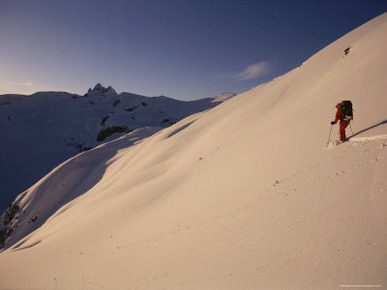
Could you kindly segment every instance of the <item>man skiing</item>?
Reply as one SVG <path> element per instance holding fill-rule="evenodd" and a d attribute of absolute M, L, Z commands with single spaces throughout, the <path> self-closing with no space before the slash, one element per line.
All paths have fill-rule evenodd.
<path fill-rule="evenodd" d="M 343 102 L 337 104 L 336 106 L 337 110 L 335 120 L 331 122 L 331 125 L 335 125 L 340 119 L 340 141 L 343 142 L 347 141 L 345 129 L 350 124 L 350 120 L 354 119 L 353 118 L 352 105 L 351 101 L 341 101 Z"/>

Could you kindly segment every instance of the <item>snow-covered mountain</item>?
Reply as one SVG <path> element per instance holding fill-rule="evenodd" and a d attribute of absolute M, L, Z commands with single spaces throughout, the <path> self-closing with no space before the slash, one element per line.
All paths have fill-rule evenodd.
<path fill-rule="evenodd" d="M 4 211 L 19 193 L 27 189 L 59 164 L 80 152 L 90 149 L 103 142 L 111 140 L 136 129 L 147 127 L 161 128 L 169 126 L 187 116 L 213 107 L 221 102 L 218 97 L 186 102 L 164 97 L 148 97 L 127 93 L 118 94 L 111 86 L 106 88 L 98 83 L 93 89 L 89 89 L 85 96 L 61 92 L 40 92 L 29 96 L 19 95 L 0 95 L 0 147 L 2 153 L 0 159 L 0 174 L 1 178 L 0 187 L 0 212 Z"/>
<path fill-rule="evenodd" d="M 11 233 L 0 256 L 0 289 L 273 289 L 332 289 L 367 286 L 381 288 L 387 286 L 387 119 L 386 76 L 387 62 L 387 14 L 383 14 L 341 38 L 314 55 L 299 67 L 276 79 L 237 96 L 208 111 L 191 116 L 145 139 L 140 139 L 145 129 L 134 131 L 120 138 L 78 155 L 62 164 L 17 198 L 2 218 L 4 226 Z M 343 99 L 351 99 L 355 109 L 352 139 L 344 144 L 326 147 L 336 104 Z M 333 127 L 331 139 L 337 139 L 337 124 Z"/>

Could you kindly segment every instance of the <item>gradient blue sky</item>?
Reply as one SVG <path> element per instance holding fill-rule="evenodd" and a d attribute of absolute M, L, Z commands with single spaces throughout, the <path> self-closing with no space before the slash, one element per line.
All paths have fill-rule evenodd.
<path fill-rule="evenodd" d="M 0 94 L 13 93 L 29 94 L 38 91 L 51 90 L 82 94 L 99 81 L 105 86 L 112 85 L 119 93 L 124 91 L 150 96 L 164 95 L 175 98 L 185 100 L 214 96 L 226 91 L 240 93 L 287 72 L 298 65 L 336 39 L 387 10 L 387 1 L 180 1 L 68 0 L 0 0 Z"/>

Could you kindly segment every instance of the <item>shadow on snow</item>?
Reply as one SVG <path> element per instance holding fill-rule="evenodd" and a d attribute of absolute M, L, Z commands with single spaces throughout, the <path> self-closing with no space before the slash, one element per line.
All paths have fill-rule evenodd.
<path fill-rule="evenodd" d="M 364 129 L 348 137 L 351 138 L 352 138 L 361 134 L 365 132 L 375 128 L 382 125 L 386 125 L 387 123 L 387 119 L 381 122 Z"/>
<path fill-rule="evenodd" d="M 103 177 L 111 159 L 116 155 L 119 150 L 132 146 L 137 142 L 155 133 L 157 129 L 148 128 L 137 130 L 116 140 L 104 144 L 92 150 L 84 152 L 68 160 L 56 168 L 33 187 L 19 195 L 14 204 L 20 206 L 19 216 L 16 223 L 12 224 L 11 234 L 3 247 L 4 250 L 13 247 L 14 251 L 32 247 L 37 244 L 32 241 L 31 245 L 27 245 L 28 240 L 32 237 L 30 234 L 43 225 L 50 218 L 60 215 L 71 207 L 70 202 L 86 193 L 98 183 Z"/>

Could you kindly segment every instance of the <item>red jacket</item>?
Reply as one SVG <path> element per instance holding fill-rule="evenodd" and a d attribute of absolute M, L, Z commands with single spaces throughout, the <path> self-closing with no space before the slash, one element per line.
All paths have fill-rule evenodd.
<path fill-rule="evenodd" d="M 336 106 L 337 108 L 336 116 L 334 121 L 336 124 L 339 120 L 343 120 L 345 116 L 342 116 L 339 106 Z"/>

